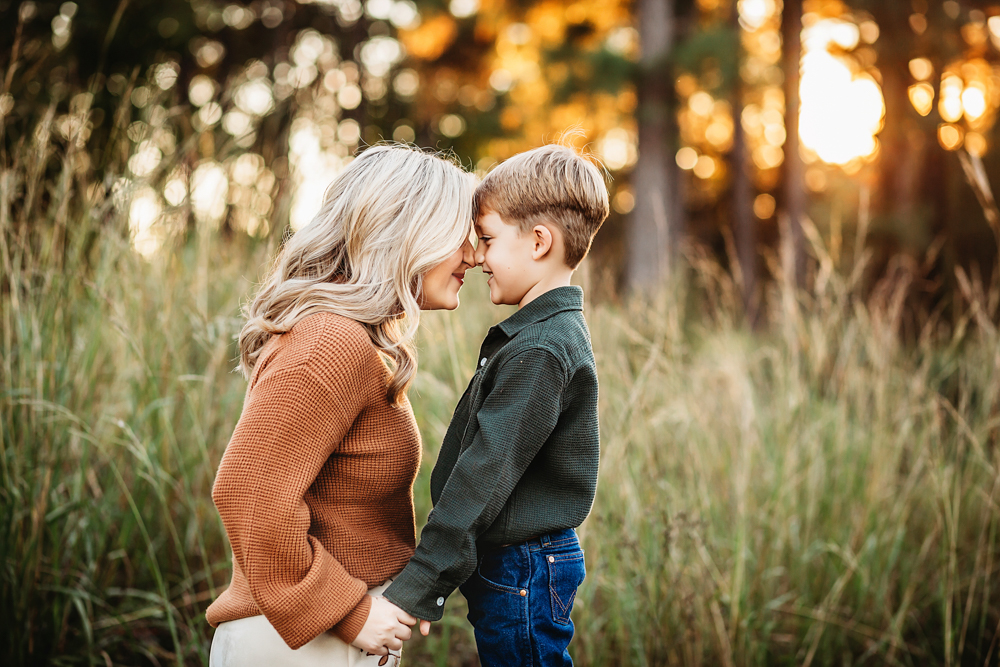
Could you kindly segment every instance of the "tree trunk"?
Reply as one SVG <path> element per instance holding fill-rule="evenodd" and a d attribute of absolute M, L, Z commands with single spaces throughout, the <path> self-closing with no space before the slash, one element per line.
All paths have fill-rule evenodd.
<path fill-rule="evenodd" d="M 640 62 L 641 72 L 638 88 L 638 160 L 631 180 L 635 189 L 635 206 L 629 221 L 626 278 L 629 289 L 649 290 L 658 287 L 670 274 L 678 240 L 679 219 L 677 215 L 678 177 L 673 148 L 676 131 L 672 101 L 673 91 L 669 57 L 674 45 L 676 25 L 675 21 L 674 0 L 638 0 L 637 18 L 642 54 Z"/>
<path fill-rule="evenodd" d="M 733 234 L 740 274 L 740 285 L 746 321 L 751 328 L 755 328 L 757 323 L 757 310 L 755 297 L 757 278 L 757 238 L 756 221 L 753 209 L 753 186 L 750 173 L 749 158 L 745 134 L 741 122 L 743 107 L 740 87 L 738 81 L 733 96 L 734 133 L 731 160 L 733 172 L 733 180 L 731 197 Z"/>
<path fill-rule="evenodd" d="M 737 51 L 736 66 L 737 75 L 734 79 L 732 95 L 733 133 L 733 144 L 730 157 L 733 173 L 731 197 L 733 235 L 736 248 L 736 259 L 739 265 L 740 286 L 746 322 L 749 327 L 755 328 L 757 324 L 757 313 L 755 296 L 757 277 L 757 238 L 756 221 L 753 209 L 753 184 L 751 178 L 749 155 L 742 119 L 744 107 L 742 86 L 738 68 L 745 55 L 742 45 Z M 731 23 L 736 40 L 741 40 L 742 29 L 739 23 L 739 12 L 734 3 Z"/>
<path fill-rule="evenodd" d="M 783 9 L 782 26 L 785 67 L 785 118 L 787 138 L 785 148 L 784 173 L 784 217 L 788 235 L 787 248 L 784 264 L 784 269 L 796 288 L 804 287 L 806 269 L 805 241 L 802 226 L 802 219 L 805 214 L 806 202 L 804 167 L 800 153 L 799 130 L 799 115 L 800 111 L 799 88 L 801 61 L 802 0 L 785 0 Z"/>
<path fill-rule="evenodd" d="M 879 61 L 886 112 L 884 128 L 880 136 L 882 151 L 878 166 L 877 200 L 879 204 L 879 214 L 887 217 L 892 221 L 901 246 L 916 257 L 923 253 L 933 236 L 930 221 L 922 205 L 921 179 L 923 175 L 928 145 L 928 136 L 934 137 L 934 125 L 918 116 L 908 99 L 908 85 L 910 81 L 908 66 L 914 36 L 908 24 L 909 6 L 876 5 L 872 12 L 880 28 L 879 49 Z"/>

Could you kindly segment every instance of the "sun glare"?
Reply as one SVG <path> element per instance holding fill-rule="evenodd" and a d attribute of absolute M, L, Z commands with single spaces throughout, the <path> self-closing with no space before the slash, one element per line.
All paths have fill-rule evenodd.
<path fill-rule="evenodd" d="M 321 208 L 324 194 L 328 186 L 346 164 L 346 160 L 330 150 L 324 149 L 322 145 L 323 129 L 311 119 L 299 118 L 293 123 L 291 136 L 289 142 L 289 155 L 296 184 L 290 214 L 290 226 L 296 231 L 309 223 Z M 358 142 L 358 129 L 356 121 L 346 120 L 340 123 L 339 132 L 341 140 L 351 139 Z"/>
<path fill-rule="evenodd" d="M 831 52 L 831 47 L 847 50 L 857 46 L 860 34 L 855 24 L 836 19 L 815 19 L 803 32 L 803 57 L 802 61 L 800 134 L 803 145 L 814 152 L 823 161 L 830 164 L 845 165 L 859 159 L 871 159 L 877 154 L 878 144 L 876 137 L 882 128 L 885 111 L 884 99 L 879 84 L 867 73 L 855 71 L 852 62 Z"/>

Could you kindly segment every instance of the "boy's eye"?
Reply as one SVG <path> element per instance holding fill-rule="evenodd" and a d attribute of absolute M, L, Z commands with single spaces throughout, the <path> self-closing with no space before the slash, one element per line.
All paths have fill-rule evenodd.
<path fill-rule="evenodd" d="M 491 237 L 485 236 L 480 236 L 479 239 L 479 241 L 486 243 L 491 240 Z"/>

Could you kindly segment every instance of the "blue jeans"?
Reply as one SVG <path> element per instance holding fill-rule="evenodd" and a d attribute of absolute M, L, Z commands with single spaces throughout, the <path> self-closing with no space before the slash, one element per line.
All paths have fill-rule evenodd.
<path fill-rule="evenodd" d="M 571 667 L 573 663 L 567 648 L 574 634 L 574 626 L 570 616 L 577 589 L 585 577 L 584 555 L 574 530 L 567 529 L 519 544 L 493 549 L 481 553 L 478 567 L 468 581 L 459 588 L 469 603 L 469 621 L 473 626 L 482 667 Z"/>

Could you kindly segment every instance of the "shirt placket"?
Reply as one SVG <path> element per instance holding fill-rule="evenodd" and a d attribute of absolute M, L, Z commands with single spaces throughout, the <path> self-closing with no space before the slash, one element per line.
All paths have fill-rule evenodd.
<path fill-rule="evenodd" d="M 481 347 L 477 366 L 469 393 L 469 416 L 460 443 L 460 448 L 464 451 L 468 441 L 469 431 L 473 415 L 477 413 L 482 403 L 480 399 L 480 389 L 489 360 L 506 344 L 511 341 L 498 326 L 494 326 L 490 330 Z"/>

